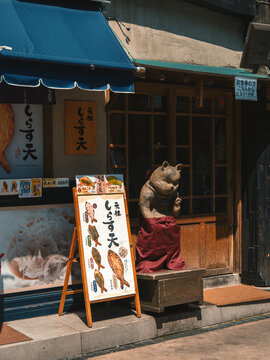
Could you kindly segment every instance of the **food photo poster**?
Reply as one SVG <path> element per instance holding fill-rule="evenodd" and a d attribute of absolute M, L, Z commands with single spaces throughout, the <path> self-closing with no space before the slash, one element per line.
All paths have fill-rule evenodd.
<path fill-rule="evenodd" d="M 1 233 L 0 242 L 0 253 L 4 254 L 1 259 L 1 273 L 0 292 L 6 291 L 11 292 L 16 289 L 31 289 L 43 286 L 57 285 L 62 286 L 65 277 L 67 264 L 75 223 L 74 209 L 73 205 L 64 207 L 55 205 L 51 207 L 31 209 L 15 210 L 0 210 Z M 77 283 L 81 283 L 80 265 L 75 263 L 72 267 L 72 273 L 70 281 Z"/>

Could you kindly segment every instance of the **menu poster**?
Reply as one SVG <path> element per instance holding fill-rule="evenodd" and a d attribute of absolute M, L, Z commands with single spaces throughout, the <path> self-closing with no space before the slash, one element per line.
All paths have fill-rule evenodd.
<path fill-rule="evenodd" d="M 31 179 L 21 179 L 20 182 L 19 194 L 19 198 L 29 198 L 31 195 Z"/>
<path fill-rule="evenodd" d="M 0 195 L 18 195 L 19 191 L 19 180 L 15 179 L 3 179 L 1 180 L 0 181 Z"/>
<path fill-rule="evenodd" d="M 93 301 L 136 294 L 134 279 L 132 261 L 130 247 L 124 200 L 124 194 L 111 193 L 111 194 L 94 195 L 96 194 L 78 196 L 79 213 L 85 265 L 87 282 L 89 297 L 89 301 Z"/>
<path fill-rule="evenodd" d="M 76 185 L 78 194 L 92 194 L 113 193 L 124 193 L 124 189 L 123 174 L 106 174 L 104 175 L 80 175 L 76 176 Z"/>
<path fill-rule="evenodd" d="M 42 179 L 40 178 L 36 178 L 38 179 L 31 179 L 31 197 L 41 197 L 42 195 Z"/>
<path fill-rule="evenodd" d="M 19 182 L 19 198 L 42 197 L 42 179 L 40 178 L 34 178 L 32 179 L 20 179 Z"/>

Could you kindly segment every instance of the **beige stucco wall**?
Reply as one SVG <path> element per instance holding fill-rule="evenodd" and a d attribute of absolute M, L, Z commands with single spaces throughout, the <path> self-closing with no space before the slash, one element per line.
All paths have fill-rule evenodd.
<path fill-rule="evenodd" d="M 158 0 L 154 1 L 138 0 L 113 0 L 109 11 L 109 15 L 118 19 L 131 29 L 128 32 L 125 27 L 117 24 L 115 20 L 109 21 L 109 24 L 122 42 L 132 57 L 136 59 L 142 59 L 185 63 L 224 67 L 239 67 L 243 45 L 245 26 L 242 19 L 240 18 L 218 13 L 190 4 L 181 0 Z M 120 26 L 130 40 L 128 44 L 124 35 L 120 29 Z"/>
<path fill-rule="evenodd" d="M 76 175 L 85 174 L 93 174 L 106 173 L 107 162 L 106 157 L 106 124 L 105 101 L 105 91 L 84 91 L 77 88 L 76 89 L 63 91 L 58 89 L 56 92 L 56 105 L 53 106 L 53 177 L 67 177 L 71 178 Z M 79 156 L 65 155 L 64 150 L 65 146 L 64 139 L 64 100 L 80 100 L 94 101 L 96 104 L 96 123 L 97 127 L 96 132 L 96 155 L 89 155 Z"/>

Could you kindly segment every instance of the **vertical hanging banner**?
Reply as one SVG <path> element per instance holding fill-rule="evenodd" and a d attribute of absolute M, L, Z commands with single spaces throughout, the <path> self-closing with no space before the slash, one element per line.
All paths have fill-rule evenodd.
<path fill-rule="evenodd" d="M 235 99 L 238 100 L 246 100 L 257 101 L 257 79 L 251 79 L 247 77 L 235 77 Z"/>
<path fill-rule="evenodd" d="M 94 155 L 96 152 L 96 108 L 94 102 L 82 101 L 74 101 L 65 101 L 65 154 L 70 155 Z"/>
<path fill-rule="evenodd" d="M 72 291 L 67 291 L 68 281 L 70 275 L 72 262 L 77 261 L 74 257 L 74 250 L 78 241 L 84 297 L 88 326 L 92 326 L 90 303 L 112 300 L 129 297 L 134 297 L 138 317 L 141 317 L 141 312 L 135 266 L 129 220 L 127 212 L 127 204 L 123 182 L 123 175 L 82 175 L 76 177 L 76 188 L 73 188 L 73 193 L 76 223 L 70 250 L 69 262 L 67 266 L 67 271 L 62 295 L 58 314 L 62 316 L 66 294 L 72 293 Z"/>
<path fill-rule="evenodd" d="M 16 179 L 26 177 L 43 177 L 43 105 L 23 104 L 0 104 L 0 179 Z"/>

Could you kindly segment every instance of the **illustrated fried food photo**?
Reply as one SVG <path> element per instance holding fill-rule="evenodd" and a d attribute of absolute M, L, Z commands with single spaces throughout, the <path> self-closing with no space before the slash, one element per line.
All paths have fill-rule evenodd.
<path fill-rule="evenodd" d="M 101 290 L 101 292 L 102 294 L 104 290 L 105 291 L 107 292 L 107 290 L 104 286 L 104 279 L 101 273 L 97 270 L 95 270 L 94 275 L 96 281 Z"/>
<path fill-rule="evenodd" d="M 11 191 L 13 192 L 17 192 L 18 191 L 17 186 L 16 180 L 15 182 L 13 179 L 11 186 Z"/>
<path fill-rule="evenodd" d="M 114 176 L 108 176 L 107 179 L 107 181 L 113 185 L 116 185 L 121 187 L 121 186 L 123 182 L 118 179 Z"/>
<path fill-rule="evenodd" d="M 99 252 L 96 248 L 92 248 L 92 255 L 95 262 L 98 266 L 98 270 L 100 270 L 100 268 L 104 268 L 103 264 L 102 266 L 101 263 L 101 256 Z"/>
<path fill-rule="evenodd" d="M 10 173 L 10 165 L 8 161 L 5 156 L 5 152 L 8 146 L 9 145 L 14 134 L 15 127 L 14 120 L 14 114 L 12 108 L 10 104 L 0 104 L 0 165 L 2 166 L 6 173 Z"/>
<path fill-rule="evenodd" d="M 116 276 L 117 278 L 120 282 L 121 289 L 123 289 L 124 285 L 125 285 L 130 288 L 130 284 L 124 279 L 124 267 L 122 262 L 120 258 L 116 253 L 111 250 L 109 250 L 108 253 L 108 262 L 113 272 Z"/>
<path fill-rule="evenodd" d="M 88 232 L 91 238 L 95 243 L 95 246 L 100 245 L 101 247 L 101 243 L 98 241 L 99 235 L 95 226 L 88 225 Z"/>
<path fill-rule="evenodd" d="M 87 177 L 85 176 L 79 179 L 79 180 L 82 185 L 90 186 L 90 187 L 94 188 L 96 183 L 97 182 L 93 182 Z"/>
<path fill-rule="evenodd" d="M 74 227 L 64 216 L 57 217 L 53 215 L 43 216 L 33 216 L 32 221 L 21 224 L 18 230 L 10 241 L 6 256 L 7 265 L 12 274 L 21 279 L 26 280 L 38 280 L 43 284 L 50 284 L 64 280 L 68 259 L 70 237 L 73 231 Z"/>

